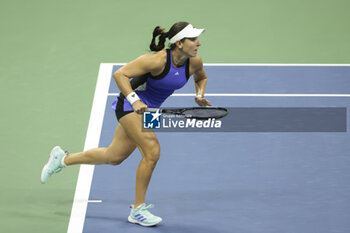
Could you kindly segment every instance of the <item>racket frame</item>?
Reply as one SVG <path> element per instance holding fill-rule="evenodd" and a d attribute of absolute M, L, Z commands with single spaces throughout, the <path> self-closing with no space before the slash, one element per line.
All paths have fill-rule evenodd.
<path fill-rule="evenodd" d="M 147 112 L 148 111 L 154 112 L 158 111 L 161 113 L 165 114 L 178 115 L 182 116 L 186 118 L 198 119 L 203 120 L 213 118 L 217 119 L 225 117 L 228 113 L 228 111 L 226 108 L 220 107 L 213 107 L 209 106 L 211 107 L 197 107 L 179 108 L 148 108 Z M 185 111 L 194 110 L 199 110 L 201 109 L 208 109 L 221 110 L 225 113 L 216 117 L 212 117 L 210 116 L 206 117 L 189 115 L 190 114 L 184 114 Z"/>

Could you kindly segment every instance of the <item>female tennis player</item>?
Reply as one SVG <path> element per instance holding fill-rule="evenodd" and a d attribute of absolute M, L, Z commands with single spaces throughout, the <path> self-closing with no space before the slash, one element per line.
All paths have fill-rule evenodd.
<path fill-rule="evenodd" d="M 145 204 L 145 195 L 154 169 L 160 157 L 160 146 L 156 136 L 152 129 L 143 129 L 142 122 L 142 113 L 149 108 L 159 108 L 164 101 L 176 90 L 184 86 L 191 75 L 194 75 L 196 94 L 195 100 L 199 106 L 211 106 L 210 102 L 204 97 L 207 79 L 202 60 L 198 55 L 198 49 L 201 44 L 198 37 L 204 30 L 195 28 L 187 22 L 178 22 L 173 25 L 168 32 L 158 26 L 154 30 L 150 48 L 153 53 L 143 55 L 134 60 L 117 70 L 113 76 L 121 92 L 120 96 L 112 105 L 119 123 L 116 129 L 112 142 L 108 148 L 97 148 L 77 153 L 69 154 L 57 146 L 51 151 L 49 159 L 42 171 L 41 182 L 46 183 L 51 175 L 60 171 L 67 166 L 78 164 L 105 164 L 120 165 L 137 147 L 143 156 L 136 173 L 135 201 L 128 218 L 129 222 L 137 223 L 143 226 L 152 226 L 162 222 L 161 218 L 150 213 L 148 209 L 154 206 Z M 170 41 L 170 49 L 164 49 L 167 37 Z"/>

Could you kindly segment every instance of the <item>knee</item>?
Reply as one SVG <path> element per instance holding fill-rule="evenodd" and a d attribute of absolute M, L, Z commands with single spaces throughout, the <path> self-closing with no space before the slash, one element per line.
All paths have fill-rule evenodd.
<path fill-rule="evenodd" d="M 149 146 L 147 150 L 145 152 L 144 158 L 147 162 L 152 163 L 155 165 L 158 161 L 160 157 L 160 146 L 158 142 L 156 141 L 152 141 Z"/>
<path fill-rule="evenodd" d="M 106 164 L 107 164 L 115 166 L 119 165 L 125 160 L 127 156 L 118 156 L 114 153 L 111 153 L 111 151 L 107 151 L 105 152 Z"/>
<path fill-rule="evenodd" d="M 115 166 L 119 165 L 124 161 L 122 160 L 113 160 L 108 163 L 109 164 Z"/>
<path fill-rule="evenodd" d="M 115 166 L 119 165 L 125 160 L 127 156 L 123 157 L 125 156 L 118 157 L 114 156 L 109 157 L 110 159 L 108 160 L 108 164 Z"/>

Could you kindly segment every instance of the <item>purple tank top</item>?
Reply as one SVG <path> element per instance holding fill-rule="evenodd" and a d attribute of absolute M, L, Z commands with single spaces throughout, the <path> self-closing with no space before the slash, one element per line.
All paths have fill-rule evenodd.
<path fill-rule="evenodd" d="M 185 85 L 189 78 L 189 60 L 188 58 L 184 65 L 178 68 L 174 67 L 172 57 L 172 50 L 167 50 L 167 61 L 164 69 L 162 73 L 157 76 L 153 76 L 149 73 L 142 76 L 133 78 L 131 81 L 131 85 L 133 89 L 138 95 L 141 101 L 149 107 L 156 108 L 160 107 L 163 102 L 176 90 L 181 88 Z M 117 101 L 124 101 L 124 111 L 133 111 L 132 105 L 126 99 L 122 93 L 112 104 L 112 107 L 115 111 L 116 107 Z"/>

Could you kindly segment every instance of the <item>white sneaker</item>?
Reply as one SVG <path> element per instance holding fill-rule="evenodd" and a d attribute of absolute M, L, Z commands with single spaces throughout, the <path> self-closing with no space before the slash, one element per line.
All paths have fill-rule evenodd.
<path fill-rule="evenodd" d="M 57 146 L 53 148 L 50 154 L 48 161 L 45 165 L 42 170 L 41 177 L 41 183 L 46 184 L 49 178 L 52 174 L 60 172 L 65 167 L 61 162 L 64 156 L 66 156 L 67 153 L 62 150 L 59 146 Z"/>
<path fill-rule="evenodd" d="M 132 204 L 131 206 L 132 209 L 129 216 L 128 219 L 129 222 L 139 224 L 143 226 L 152 226 L 156 225 L 162 221 L 162 218 L 156 216 L 149 212 L 148 208 L 152 208 L 155 206 L 152 204 L 146 206 L 146 204 L 144 203 L 138 207 L 135 209 L 134 209 Z"/>

